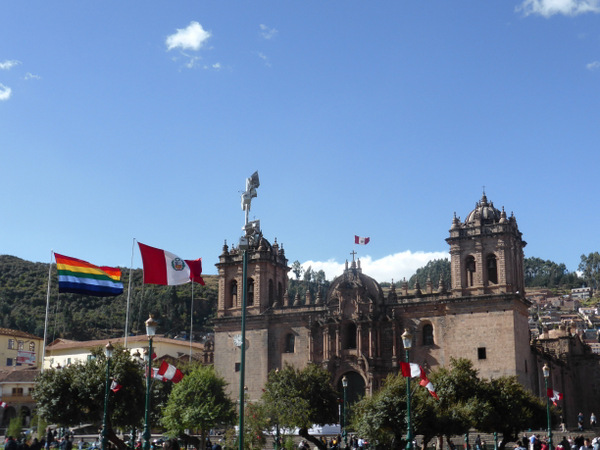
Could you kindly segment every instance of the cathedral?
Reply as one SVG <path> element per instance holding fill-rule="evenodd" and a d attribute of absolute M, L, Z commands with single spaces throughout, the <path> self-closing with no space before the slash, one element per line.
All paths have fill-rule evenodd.
<path fill-rule="evenodd" d="M 247 286 L 245 332 L 245 379 L 246 393 L 251 401 L 259 399 L 269 372 L 290 364 L 299 368 L 314 362 L 331 372 L 332 383 L 341 391 L 341 379 L 346 376 L 349 402 L 376 392 L 387 375 L 399 372 L 399 362 L 406 358 L 401 336 L 407 330 L 412 336 L 410 361 L 420 364 L 427 372 L 450 363 L 452 358 L 469 358 L 481 378 L 494 378 L 506 375 L 516 376 L 520 383 L 537 395 L 544 397 L 544 380 L 541 368 L 546 361 L 552 368 L 552 381 L 566 393 L 576 387 L 583 389 L 576 370 L 567 367 L 552 350 L 561 338 L 568 348 L 577 346 L 576 337 L 567 332 L 552 338 L 548 333 L 533 345 L 529 338 L 528 309 L 532 304 L 525 297 L 523 264 L 525 243 L 513 214 L 497 209 L 484 193 L 463 222 L 454 215 L 446 242 L 450 245 L 451 285 L 446 287 L 441 280 L 429 280 L 426 285 L 409 291 L 407 282 L 384 293 L 378 282 L 362 271 L 360 260 L 347 261 L 343 272 L 333 280 L 327 290 L 312 297 L 308 291 L 304 299 L 288 296 L 288 259 L 276 240 L 272 245 L 256 227 L 247 251 Z M 218 308 L 215 323 L 215 342 L 214 365 L 218 373 L 228 382 L 231 398 L 238 398 L 241 357 L 241 327 L 243 268 L 242 250 L 225 245 L 217 263 L 219 282 Z M 589 407 L 572 398 L 568 403 L 573 410 Z M 583 357 L 575 360 L 597 370 L 597 361 L 591 364 Z"/>

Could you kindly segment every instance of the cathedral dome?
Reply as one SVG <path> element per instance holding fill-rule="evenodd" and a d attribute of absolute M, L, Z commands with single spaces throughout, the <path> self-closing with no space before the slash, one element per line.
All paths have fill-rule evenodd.
<path fill-rule="evenodd" d="M 501 217 L 501 213 L 498 209 L 494 207 L 493 202 L 488 202 L 485 193 L 483 193 L 481 200 L 477 203 L 475 209 L 470 212 L 465 220 L 465 224 L 473 224 L 477 221 L 480 221 L 482 223 L 496 223 L 500 221 Z"/>
<path fill-rule="evenodd" d="M 333 280 L 328 291 L 327 300 L 332 298 L 341 297 L 343 292 L 347 293 L 351 292 L 360 293 L 359 297 L 369 300 L 375 304 L 383 298 L 383 292 L 381 287 L 377 281 L 369 276 L 363 273 L 360 267 L 360 260 L 356 262 L 353 260 L 349 269 L 347 265 L 344 273 Z M 358 297 L 355 294 L 354 298 Z"/>

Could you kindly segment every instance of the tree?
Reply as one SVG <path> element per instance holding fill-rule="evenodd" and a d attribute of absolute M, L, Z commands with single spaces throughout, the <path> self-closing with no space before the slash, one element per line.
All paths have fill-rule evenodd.
<path fill-rule="evenodd" d="M 442 367 L 429 376 L 435 387 L 440 400 L 436 407 L 436 435 L 448 437 L 465 434 L 473 426 L 475 417 L 479 408 L 480 382 L 477 371 L 470 360 L 463 358 L 455 359 L 451 357 L 450 368 Z"/>
<path fill-rule="evenodd" d="M 525 258 L 524 263 L 525 286 L 532 287 L 573 287 L 579 284 L 579 279 L 576 273 L 570 273 L 563 262 L 559 264 L 549 260 L 544 260 L 534 257 Z"/>
<path fill-rule="evenodd" d="M 376 441 L 387 448 L 401 448 L 403 442 L 402 437 L 406 432 L 406 381 L 404 377 L 397 375 L 390 375 L 385 380 L 382 388 L 370 397 L 365 397 L 353 406 L 352 426 L 359 435 L 366 437 L 372 442 Z"/>
<path fill-rule="evenodd" d="M 483 432 L 498 432 L 503 436 L 499 448 L 503 450 L 507 442 L 514 442 L 518 440 L 520 431 L 528 428 L 539 429 L 544 428 L 546 417 L 545 404 L 522 386 L 514 376 L 510 377 L 504 377 L 481 381 L 480 388 L 481 405 L 476 418 L 476 428 Z"/>
<path fill-rule="evenodd" d="M 212 366 L 198 366 L 193 369 L 178 383 L 172 388 L 162 419 L 162 423 L 166 428 L 168 434 L 174 437 L 183 437 L 187 440 L 192 442 L 198 450 L 205 441 L 210 429 L 219 426 L 232 424 L 235 419 L 234 403 L 228 398 L 225 392 L 226 381 L 216 374 Z M 199 430 L 200 439 L 192 438 L 186 434 L 185 430 Z"/>
<path fill-rule="evenodd" d="M 593 288 L 595 292 L 599 288 L 600 282 L 600 252 L 594 252 L 586 256 L 581 254 L 581 261 L 578 268 L 582 273 L 587 286 Z"/>
<path fill-rule="evenodd" d="M 5 433 L 7 437 L 8 436 L 12 436 L 16 439 L 20 439 L 23 426 L 23 418 L 20 410 L 19 410 L 16 417 L 11 418 L 7 429 Z"/>
<path fill-rule="evenodd" d="M 37 377 L 37 385 L 33 395 L 37 405 L 37 412 L 45 421 L 63 426 L 71 426 L 83 423 L 101 423 L 103 415 L 107 358 L 100 347 L 92 351 L 92 358 L 84 363 L 76 363 L 63 368 L 46 370 Z M 111 360 L 111 376 L 119 381 L 123 387 L 117 392 L 110 392 L 108 401 L 109 421 L 107 425 L 108 438 L 120 448 L 125 448 L 124 443 L 112 432 L 113 427 L 130 428 L 140 426 L 143 417 L 145 406 L 145 389 L 143 379 L 143 369 L 138 363 L 132 360 L 128 352 L 121 347 L 116 347 Z M 161 409 L 161 399 L 170 387 L 158 385 L 153 390 L 152 408 L 155 413 Z"/>
<path fill-rule="evenodd" d="M 270 372 L 268 378 L 262 398 L 263 404 L 271 419 L 271 423 L 288 428 L 299 428 L 299 436 L 311 442 L 320 449 L 325 450 L 325 445 L 317 438 L 308 434 L 308 430 L 313 424 L 322 425 L 337 422 L 337 403 L 338 394 L 332 386 L 329 372 L 313 363 L 300 370 L 286 364 L 282 370 Z"/>
<path fill-rule="evenodd" d="M 297 260 L 293 262 L 292 265 L 291 269 L 294 274 L 296 278 L 296 280 L 299 280 L 302 274 L 304 269 L 303 270 L 302 266 L 298 260 Z"/>
<path fill-rule="evenodd" d="M 417 280 L 423 289 L 428 279 L 437 287 L 441 277 L 446 287 L 450 286 L 451 281 L 450 262 L 448 259 L 439 259 L 430 261 L 423 267 L 419 268 L 413 276 L 409 280 L 409 286 L 414 287 Z"/>

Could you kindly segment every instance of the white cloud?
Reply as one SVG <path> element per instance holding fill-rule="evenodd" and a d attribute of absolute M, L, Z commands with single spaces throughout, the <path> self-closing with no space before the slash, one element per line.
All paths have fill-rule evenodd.
<path fill-rule="evenodd" d="M 15 66 L 21 64 L 21 62 L 16 60 L 5 60 L 7 61 L 0 62 L 0 70 L 9 70 Z"/>
<path fill-rule="evenodd" d="M 263 38 L 268 40 L 273 38 L 278 32 L 279 31 L 274 28 L 270 28 L 264 24 L 260 24 L 259 26 L 261 31 L 260 33 Z"/>
<path fill-rule="evenodd" d="M 176 33 L 168 36 L 166 40 L 167 50 L 169 51 L 176 48 L 183 50 L 191 50 L 198 51 L 211 36 L 211 33 L 203 29 L 202 25 L 195 21 L 192 21 L 185 29 L 177 29 Z"/>
<path fill-rule="evenodd" d="M 12 89 L 0 83 L 0 101 L 5 101 L 9 99 L 11 95 L 12 91 Z"/>
<path fill-rule="evenodd" d="M 526 15 L 540 15 L 547 18 L 557 14 L 562 14 L 568 16 L 574 16 L 586 13 L 600 13 L 600 0 L 524 0 L 522 4 L 516 8 L 518 12 L 521 11 Z"/>
<path fill-rule="evenodd" d="M 446 252 L 414 252 L 408 251 L 398 253 L 386 256 L 382 258 L 374 260 L 369 256 L 359 257 L 360 261 L 362 272 L 380 282 L 400 281 L 404 278 L 408 279 L 415 273 L 417 269 L 426 265 L 429 261 L 439 259 L 449 259 L 449 254 Z M 307 261 L 301 264 L 304 269 L 310 267 L 315 271 L 323 270 L 330 281 L 342 274 L 345 266 L 345 262 L 339 263 L 333 260 L 323 261 Z M 431 280 L 435 283 L 440 280 Z"/>
<path fill-rule="evenodd" d="M 591 71 L 600 69 L 600 61 L 594 61 L 592 62 L 587 64 L 586 67 L 587 69 Z"/>
<path fill-rule="evenodd" d="M 220 70 L 222 68 L 221 63 L 217 62 L 212 65 L 212 68 L 216 70 Z"/>
<path fill-rule="evenodd" d="M 258 57 L 263 60 L 266 66 L 271 67 L 271 64 L 267 56 L 261 52 L 257 52 Z"/>
<path fill-rule="evenodd" d="M 24 78 L 26 80 L 34 79 L 38 80 L 42 78 L 41 77 L 37 75 L 35 75 L 29 72 L 27 72 Z"/>

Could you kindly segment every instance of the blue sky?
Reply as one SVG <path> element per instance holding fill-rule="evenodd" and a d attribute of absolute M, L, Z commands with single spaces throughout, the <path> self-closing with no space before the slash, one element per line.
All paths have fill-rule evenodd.
<path fill-rule="evenodd" d="M 495 206 L 514 213 L 527 243 L 524 254 L 563 263 L 575 271 L 582 255 L 598 250 L 598 176 L 600 164 L 600 1 L 590 0 L 338 1 L 192 1 L 162 2 L 50 1 L 4 2 L 0 21 L 0 253 L 48 263 L 52 250 L 100 265 L 130 266 L 133 239 L 170 251 L 186 259 L 203 258 L 204 272 L 212 275 L 224 242 L 237 243 L 245 219 L 239 203 L 246 179 L 257 169 L 262 183 L 252 204 L 251 219 L 260 219 L 265 238 L 281 243 L 291 264 L 296 259 L 334 278 L 355 248 L 365 272 L 382 282 L 409 276 L 429 259 L 447 256 L 446 239 L 454 213 L 464 220 L 484 191 Z M 367 246 L 354 247 L 354 234 L 372 238 Z M 136 247 L 133 267 L 142 267 Z"/>

